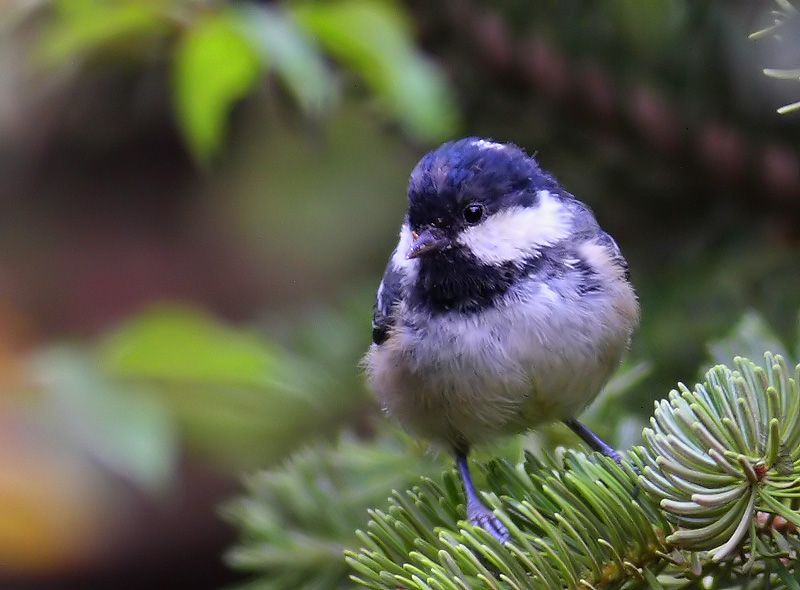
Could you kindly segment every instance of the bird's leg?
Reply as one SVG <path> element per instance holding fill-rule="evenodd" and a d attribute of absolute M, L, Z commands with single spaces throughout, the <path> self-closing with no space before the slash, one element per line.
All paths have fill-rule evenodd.
<path fill-rule="evenodd" d="M 510 536 L 508 530 L 497 517 L 481 500 L 472 480 L 468 464 L 466 452 L 456 452 L 456 463 L 464 488 L 467 503 L 466 508 L 468 520 L 472 525 L 481 527 L 497 539 L 500 543 L 504 543 L 508 541 Z"/>
<path fill-rule="evenodd" d="M 621 454 L 603 440 L 595 433 L 590 429 L 575 419 L 569 419 L 564 421 L 567 426 L 571 429 L 592 449 L 612 459 L 619 464 L 623 463 Z"/>

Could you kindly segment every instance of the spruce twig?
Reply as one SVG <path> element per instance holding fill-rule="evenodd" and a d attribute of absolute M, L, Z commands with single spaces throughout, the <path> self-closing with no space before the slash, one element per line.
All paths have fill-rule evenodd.
<path fill-rule="evenodd" d="M 463 521 L 464 502 L 455 472 L 446 472 L 440 481 L 426 479 L 405 493 L 393 492 L 388 511 L 372 510 L 366 530 L 359 533 L 362 549 L 346 552 L 355 583 L 373 589 L 442 590 L 489 588 L 631 588 L 704 587 L 702 580 L 711 575 L 716 587 L 767 587 L 796 578 L 798 499 L 800 495 L 800 366 L 792 372 L 782 358 L 767 353 L 765 367 L 737 357 L 732 368 L 717 365 L 693 391 L 682 385 L 656 404 L 656 412 L 644 434 L 644 444 L 629 455 L 641 476 L 629 465 L 622 467 L 602 456 L 565 451 L 559 459 L 538 460 L 529 454 L 520 466 L 497 460 L 487 465 L 487 480 L 492 491 L 484 497 L 511 532 L 511 541 L 502 547 L 490 534 Z M 764 514 L 776 515 L 786 526 L 765 526 Z"/>
<path fill-rule="evenodd" d="M 427 455 L 415 455 L 391 436 L 376 442 L 348 440 L 337 446 L 319 445 L 296 455 L 286 466 L 248 479 L 249 497 L 230 503 L 225 512 L 243 531 L 242 544 L 227 555 L 230 564 L 259 574 L 255 587 L 276 589 L 347 588 L 353 582 L 366 588 L 390 590 L 574 589 L 714 589 L 794 588 L 798 577 L 800 474 L 800 366 L 792 370 L 780 355 L 767 354 L 763 366 L 738 357 L 731 366 L 717 365 L 692 389 L 680 384 L 656 408 L 649 427 L 643 432 L 643 445 L 632 450 L 623 467 L 600 455 L 565 450 L 540 460 L 528 453 L 519 464 L 501 458 L 483 465 L 485 500 L 511 532 L 511 541 L 502 545 L 485 531 L 466 523 L 462 488 L 453 468 L 438 476 L 442 463 Z M 369 519 L 361 531 L 352 530 L 366 512 Z M 385 493 L 394 487 L 387 507 L 378 508 Z"/>

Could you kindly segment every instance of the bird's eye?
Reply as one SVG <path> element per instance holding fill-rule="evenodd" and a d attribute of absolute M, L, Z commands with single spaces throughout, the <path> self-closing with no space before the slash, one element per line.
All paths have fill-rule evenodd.
<path fill-rule="evenodd" d="M 477 224 L 483 219 L 484 215 L 484 208 L 482 204 L 473 203 L 466 206 L 463 211 L 463 215 L 465 222 L 471 225 Z"/>

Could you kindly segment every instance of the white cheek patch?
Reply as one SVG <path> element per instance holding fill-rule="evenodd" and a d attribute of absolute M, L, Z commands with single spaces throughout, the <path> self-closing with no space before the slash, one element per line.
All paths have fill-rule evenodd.
<path fill-rule="evenodd" d="M 570 229 L 569 211 L 547 191 L 539 191 L 539 204 L 534 207 L 513 207 L 490 216 L 480 224 L 466 229 L 458 236 L 458 242 L 469 249 L 478 260 L 485 264 L 498 264 L 517 261 L 536 254 L 543 248 L 554 244 L 568 236 Z"/>
<path fill-rule="evenodd" d="M 484 150 L 500 150 L 505 149 L 506 145 L 481 139 L 471 142 L 471 146 Z"/>
<path fill-rule="evenodd" d="M 405 273 L 407 277 L 412 278 L 416 276 L 419 261 L 415 259 L 408 259 L 407 254 L 412 246 L 413 240 L 409 226 L 405 223 L 401 228 L 398 244 L 392 256 L 392 265 L 397 270 Z"/>

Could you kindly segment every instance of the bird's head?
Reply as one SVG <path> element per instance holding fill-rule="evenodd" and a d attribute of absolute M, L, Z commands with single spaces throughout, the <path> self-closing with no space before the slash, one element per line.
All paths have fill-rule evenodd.
<path fill-rule="evenodd" d="M 412 240 L 405 255 L 410 259 L 450 259 L 464 257 L 479 266 L 513 264 L 537 255 L 540 250 L 567 237 L 571 228 L 570 212 L 556 181 L 541 169 L 535 160 L 518 147 L 476 138 L 467 138 L 445 144 L 425 155 L 412 172 L 409 184 L 407 221 Z"/>

